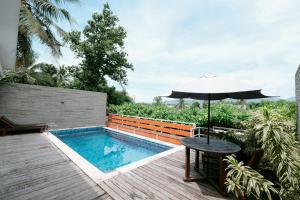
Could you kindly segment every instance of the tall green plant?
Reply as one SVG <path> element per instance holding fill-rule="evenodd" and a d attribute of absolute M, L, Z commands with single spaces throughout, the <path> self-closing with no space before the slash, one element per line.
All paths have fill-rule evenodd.
<path fill-rule="evenodd" d="M 275 188 L 273 183 L 267 180 L 259 173 L 248 166 L 244 166 L 244 162 L 239 162 L 232 156 L 227 156 L 225 160 L 226 160 L 228 164 L 227 171 L 228 171 L 226 180 L 225 184 L 227 187 L 227 191 L 233 193 L 239 199 L 255 198 L 256 199 L 264 199 L 266 196 L 270 200 L 272 199 L 271 193 L 276 194 L 278 193 Z"/>
<path fill-rule="evenodd" d="M 272 179 L 278 188 L 278 194 L 281 199 L 300 199 L 300 150 L 298 145 L 295 140 L 295 124 L 286 117 L 286 115 L 282 115 L 275 109 L 273 110 L 265 108 L 256 113 L 251 119 L 248 124 L 248 134 L 255 135 L 257 145 L 264 150 L 264 164 L 276 174 L 276 180 Z M 231 167 L 227 177 L 228 190 L 236 193 L 237 194 L 248 194 L 247 191 L 249 186 L 246 187 L 245 182 L 236 182 L 240 177 L 240 175 L 234 172 L 234 165 L 231 165 Z M 266 186 L 261 185 L 257 185 L 257 190 L 265 190 Z M 244 170 L 249 171 L 249 169 L 243 168 L 235 166 L 237 170 L 243 171 Z M 238 162 L 228 158 L 230 164 Z M 254 177 L 248 176 L 249 181 Z"/>
<path fill-rule="evenodd" d="M 264 109 L 263 111 L 256 114 L 250 123 L 250 127 L 249 131 L 254 132 L 259 143 L 264 151 L 264 155 L 265 159 L 269 161 L 270 166 L 276 174 L 279 181 L 280 190 L 279 193 L 282 199 L 297 199 L 300 195 L 300 152 L 299 145 L 296 143 L 294 129 L 295 131 L 295 125 L 277 112 Z"/>

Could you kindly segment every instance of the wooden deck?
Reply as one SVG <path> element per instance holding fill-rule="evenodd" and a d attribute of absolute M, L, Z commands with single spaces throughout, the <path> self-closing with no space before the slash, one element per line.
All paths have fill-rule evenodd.
<path fill-rule="evenodd" d="M 100 183 L 100 187 L 97 185 L 88 177 L 60 151 L 49 142 L 45 136 L 38 134 L 23 135 L 0 137 L 0 199 L 85 199 L 159 199 L 186 200 L 201 199 L 205 200 L 224 199 L 215 189 L 208 184 L 203 182 L 194 183 L 187 183 L 183 182 L 184 170 L 184 151 L 177 152 L 173 154 L 132 170 L 126 173 L 119 175 Z"/>
<path fill-rule="evenodd" d="M 106 192 L 97 185 L 88 177 L 74 164 L 48 141 L 46 137 L 40 134 L 28 134 L 24 135 L 20 135 L 0 137 L 0 200 L 9 199 L 44 199 L 84 199 L 88 200 L 97 199 L 112 199 Z"/>
<path fill-rule="evenodd" d="M 150 163 L 132 170 L 129 172 L 119 175 L 100 183 L 100 185 L 109 195 L 115 199 L 156 199 L 187 200 L 206 200 L 227 199 L 219 194 L 216 190 L 206 182 L 194 182 L 186 183 L 183 181 L 184 173 L 184 166 L 185 156 L 184 151 L 180 151 L 166 157 L 161 158 Z M 194 164 L 194 153 L 191 154 L 191 159 Z M 192 171 L 191 175 L 196 175 L 199 173 Z"/>

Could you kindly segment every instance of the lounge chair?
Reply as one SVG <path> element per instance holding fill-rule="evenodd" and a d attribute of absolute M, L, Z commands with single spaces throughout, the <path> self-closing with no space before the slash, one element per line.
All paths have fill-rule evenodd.
<path fill-rule="evenodd" d="M 264 153 L 262 149 L 255 149 L 257 150 L 253 151 L 250 158 L 246 164 L 248 166 L 252 168 L 256 168 L 258 165 L 261 159 L 262 158 Z"/>
<path fill-rule="evenodd" d="M 42 132 L 48 129 L 48 125 L 46 124 L 17 124 L 10 120 L 4 116 L 1 116 L 0 119 L 0 135 L 4 136 L 5 135 L 19 133 L 29 133 L 38 132 Z"/>

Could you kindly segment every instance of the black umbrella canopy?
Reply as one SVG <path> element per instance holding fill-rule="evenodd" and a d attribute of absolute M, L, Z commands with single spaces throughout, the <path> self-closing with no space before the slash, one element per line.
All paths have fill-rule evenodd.
<path fill-rule="evenodd" d="M 244 87 L 243 83 L 233 80 L 235 79 L 218 78 L 215 76 L 205 76 L 197 80 L 186 85 L 187 88 L 182 91 L 173 91 L 170 95 L 164 97 L 171 98 L 188 98 L 200 100 L 208 100 L 208 132 L 207 143 L 209 143 L 210 121 L 210 113 L 211 109 L 210 108 L 211 100 L 221 100 L 229 98 L 234 99 L 252 99 L 269 98 L 275 96 L 267 96 L 261 93 L 261 89 L 251 90 L 243 90 L 240 88 L 249 88 L 248 86 Z M 183 86 L 182 88 L 184 88 L 184 84 Z"/>
<path fill-rule="evenodd" d="M 229 92 L 219 93 L 200 93 L 188 92 L 172 91 L 172 93 L 168 96 L 165 97 L 172 98 L 188 98 L 202 100 L 220 100 L 229 98 L 234 99 L 251 99 L 268 98 L 273 96 L 267 96 L 261 93 L 261 90 L 250 90 L 248 91 Z"/>

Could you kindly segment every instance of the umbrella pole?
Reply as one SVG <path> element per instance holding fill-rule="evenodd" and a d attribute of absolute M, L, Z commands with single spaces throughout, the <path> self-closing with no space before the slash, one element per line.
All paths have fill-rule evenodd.
<path fill-rule="evenodd" d="M 207 140 L 207 144 L 209 144 L 209 141 L 210 137 L 209 139 L 210 133 L 210 117 L 211 107 L 210 103 L 211 99 L 210 94 L 209 94 L 208 98 L 209 96 L 208 101 L 208 133 Z"/>

